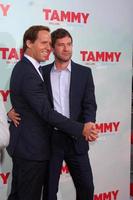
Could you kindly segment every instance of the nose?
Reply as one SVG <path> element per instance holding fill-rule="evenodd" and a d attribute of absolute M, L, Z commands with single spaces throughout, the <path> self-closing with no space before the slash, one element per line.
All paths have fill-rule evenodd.
<path fill-rule="evenodd" d="M 69 49 L 67 45 L 64 45 L 64 51 L 68 51 Z"/>
<path fill-rule="evenodd" d="M 45 50 L 50 51 L 51 49 L 51 43 L 47 41 L 44 45 Z"/>
<path fill-rule="evenodd" d="M 51 44 L 49 43 L 47 43 L 47 47 L 46 45 L 47 50 L 51 51 Z"/>

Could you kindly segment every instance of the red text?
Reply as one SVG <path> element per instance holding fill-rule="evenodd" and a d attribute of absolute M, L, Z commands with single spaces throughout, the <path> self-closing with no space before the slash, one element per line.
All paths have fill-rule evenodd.
<path fill-rule="evenodd" d="M 103 193 L 97 194 L 94 195 L 94 200 L 117 200 L 118 198 L 118 194 L 119 190 L 115 190 L 117 191 L 112 191 Z"/>
<path fill-rule="evenodd" d="M 62 164 L 61 173 L 61 174 L 65 174 L 64 173 L 66 174 L 69 173 L 69 170 L 66 164 L 64 164 L 63 166 Z"/>
<path fill-rule="evenodd" d="M 3 99 L 4 102 L 8 100 L 7 99 L 10 93 L 10 90 L 7 90 L 3 91 L 5 90 L 0 90 L 0 94 L 2 95 Z"/>
<path fill-rule="evenodd" d="M 23 54 L 23 50 L 22 49 L 18 50 L 14 48 L 0 48 L 0 57 L 3 59 L 12 60 L 10 59 L 20 60 Z"/>
<path fill-rule="evenodd" d="M 96 124 L 96 128 L 102 133 L 109 132 L 118 132 L 118 129 L 120 125 L 120 122 L 111 122 L 107 123 L 104 123 Z"/>
<path fill-rule="evenodd" d="M 11 5 L 9 4 L 5 5 L 1 3 L 0 4 L 0 13 L 1 11 L 3 16 L 7 16 L 9 9 Z"/>
<path fill-rule="evenodd" d="M 89 17 L 89 13 L 75 12 L 70 11 L 66 11 L 60 10 L 62 11 L 47 9 L 43 9 L 44 18 L 45 20 L 54 21 L 65 21 L 75 23 L 73 22 L 82 23 L 86 24 L 88 20 Z"/>
<path fill-rule="evenodd" d="M 97 52 L 89 51 L 80 51 L 81 59 L 83 61 L 98 62 L 100 61 L 105 62 L 119 62 L 120 58 L 121 52 L 101 52 L 95 51 Z"/>
<path fill-rule="evenodd" d="M 0 178 L 2 182 L 2 184 L 7 184 L 7 181 L 10 174 L 9 172 L 5 173 L 0 173 Z"/>

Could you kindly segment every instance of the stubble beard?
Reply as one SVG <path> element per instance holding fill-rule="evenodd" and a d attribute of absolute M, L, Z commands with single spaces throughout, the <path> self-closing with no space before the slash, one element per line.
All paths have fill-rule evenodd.
<path fill-rule="evenodd" d="M 59 62 L 64 63 L 69 62 L 71 59 L 72 55 L 72 53 L 69 57 L 65 58 L 56 54 L 54 54 L 56 60 L 57 59 Z"/>

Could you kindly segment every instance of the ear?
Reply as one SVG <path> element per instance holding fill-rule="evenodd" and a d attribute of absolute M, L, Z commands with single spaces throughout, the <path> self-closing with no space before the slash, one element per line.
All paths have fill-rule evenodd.
<path fill-rule="evenodd" d="M 27 47 L 30 48 L 31 48 L 32 44 L 33 43 L 29 40 L 27 40 L 26 43 Z"/>

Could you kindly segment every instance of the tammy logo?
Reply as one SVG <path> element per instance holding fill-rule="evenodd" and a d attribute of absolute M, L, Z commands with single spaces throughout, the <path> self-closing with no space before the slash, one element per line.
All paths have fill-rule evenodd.
<path fill-rule="evenodd" d="M 53 10 L 48 8 L 44 8 L 43 11 L 44 20 L 51 22 L 57 23 L 60 22 L 77 23 L 82 24 L 87 24 L 89 19 L 89 13 L 77 12 L 71 11 L 57 10 Z"/>
<path fill-rule="evenodd" d="M 0 17 L 1 15 L 5 17 L 6 16 L 8 15 L 9 10 L 11 6 L 10 4 L 3 4 L 0 0 Z"/>
<path fill-rule="evenodd" d="M 104 62 L 108 63 L 108 62 L 112 63 L 115 62 L 115 63 L 120 61 L 121 53 L 122 52 L 109 52 L 101 51 L 103 52 L 95 51 L 96 52 L 83 50 L 81 52 L 80 50 L 81 60 L 83 61 L 92 63 L 99 62 Z"/>
<path fill-rule="evenodd" d="M 107 192 L 96 194 L 94 196 L 94 200 L 118 200 L 118 196 L 119 190 L 115 190 Z"/>
<path fill-rule="evenodd" d="M 0 173 L 0 183 L 3 183 L 1 184 L 6 185 L 7 184 L 10 173 L 11 172 L 7 172 L 5 173 Z"/>
<path fill-rule="evenodd" d="M 0 90 L 0 93 L 2 97 L 4 102 L 6 102 L 8 99 L 9 93 L 10 95 L 10 90 Z"/>
<path fill-rule="evenodd" d="M 69 172 L 68 166 L 64 163 L 63 164 L 61 170 L 61 174 L 68 174 Z"/>
<path fill-rule="evenodd" d="M 22 58 L 23 54 L 23 49 L 21 48 L 22 49 L 11 48 L 1 47 L 0 50 L 0 61 L 1 59 L 6 61 L 6 64 L 14 64 L 19 60 Z M 49 58 L 51 51 L 50 52 L 46 58 L 44 59 L 49 60 Z"/>
<path fill-rule="evenodd" d="M 23 50 L 21 49 L 11 48 L 1 47 L 0 50 L 0 60 L 3 59 L 1 60 L 5 60 L 7 64 L 12 64 L 10 63 L 14 64 L 19 60 L 20 60 L 23 54 Z"/>
<path fill-rule="evenodd" d="M 120 128 L 120 122 L 118 121 L 114 122 L 102 123 L 96 123 L 96 127 L 99 131 L 101 133 L 118 133 Z"/>

